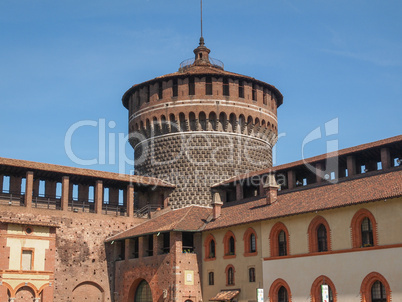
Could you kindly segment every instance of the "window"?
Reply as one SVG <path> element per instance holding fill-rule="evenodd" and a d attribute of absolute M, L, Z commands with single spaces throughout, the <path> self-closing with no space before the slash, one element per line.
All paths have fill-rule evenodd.
<path fill-rule="evenodd" d="M 366 209 L 361 209 L 356 212 L 352 219 L 351 225 L 352 233 L 352 244 L 354 248 L 368 247 L 377 245 L 377 234 L 376 230 L 377 228 L 377 224 L 375 219 L 371 212 Z"/>
<path fill-rule="evenodd" d="M 244 82 L 240 80 L 239 81 L 239 98 L 244 98 Z"/>
<path fill-rule="evenodd" d="M 33 250 L 24 250 L 23 248 L 21 258 L 21 270 L 25 271 L 29 271 L 33 269 Z"/>
<path fill-rule="evenodd" d="M 263 96 L 263 104 L 266 105 L 267 105 L 268 95 L 267 89 L 264 89 Z"/>
<path fill-rule="evenodd" d="M 331 250 L 331 245 L 330 230 L 329 225 L 324 218 L 320 216 L 316 216 L 311 222 L 308 229 L 309 247 L 309 252 L 323 252 Z"/>
<path fill-rule="evenodd" d="M 361 297 L 362 302 L 389 302 L 392 300 L 390 287 L 386 279 L 380 274 L 376 272 L 372 272 L 364 278 L 361 287 Z"/>
<path fill-rule="evenodd" d="M 147 248 L 148 246 L 147 252 L 148 256 L 153 256 L 153 235 L 148 235 L 148 244 Z"/>
<path fill-rule="evenodd" d="M 327 232 L 325 226 L 322 224 L 321 223 L 317 230 L 318 251 L 319 252 L 323 252 L 328 250 L 327 247 Z"/>
<path fill-rule="evenodd" d="M 150 101 L 150 86 L 148 85 L 146 86 L 146 90 L 145 94 L 146 92 L 145 101 L 148 102 Z"/>
<path fill-rule="evenodd" d="M 270 241 L 271 257 L 284 256 L 288 255 L 288 244 L 289 234 L 287 229 L 285 225 L 281 222 L 277 222 L 272 228 L 270 234 Z"/>
<path fill-rule="evenodd" d="M 177 97 L 178 95 L 178 81 L 177 79 L 173 79 L 172 95 L 173 97 Z"/>
<path fill-rule="evenodd" d="M 371 301 L 374 302 L 387 302 L 387 298 L 386 291 L 384 286 L 379 280 L 375 281 L 371 288 L 371 297 L 372 297 Z"/>
<path fill-rule="evenodd" d="M 257 96 L 256 85 L 254 84 L 252 84 L 252 99 L 253 101 L 257 101 Z"/>
<path fill-rule="evenodd" d="M 372 246 L 374 245 L 373 236 L 373 231 L 372 224 L 369 218 L 367 217 L 365 217 L 362 222 L 361 227 L 362 246 L 364 247 L 368 246 Z"/>
<path fill-rule="evenodd" d="M 315 279 L 313 283 L 311 290 L 311 302 L 323 302 L 322 299 L 322 290 L 321 286 L 325 284 L 326 285 L 328 285 L 329 293 L 329 298 L 328 302 L 336 302 L 336 294 L 335 287 L 333 283 L 327 276 L 322 275 Z"/>
<path fill-rule="evenodd" d="M 163 233 L 163 247 L 162 249 L 164 254 L 166 254 L 170 252 L 170 234 L 168 231 L 167 233 Z"/>
<path fill-rule="evenodd" d="M 195 81 L 194 77 L 190 77 L 189 80 L 188 87 L 189 91 L 189 95 L 195 95 Z"/>
<path fill-rule="evenodd" d="M 214 285 L 214 272 L 209 272 L 208 275 L 208 284 L 210 285 Z"/>
<path fill-rule="evenodd" d="M 212 87 L 212 78 L 210 77 L 206 77 L 206 88 L 205 86 L 206 90 L 206 95 L 211 95 L 213 94 Z"/>
<path fill-rule="evenodd" d="M 269 297 L 271 302 L 292 302 L 290 289 L 288 285 L 284 280 L 279 278 L 274 281 L 271 286 L 269 290 Z"/>
<path fill-rule="evenodd" d="M 231 285 L 235 285 L 235 278 L 234 280 L 235 274 L 234 276 L 235 272 L 234 267 L 232 265 L 228 265 L 226 268 L 225 273 L 226 271 L 226 284 L 227 286 Z"/>
<path fill-rule="evenodd" d="M 134 302 L 152 302 L 152 295 L 150 287 L 148 283 L 144 280 L 142 280 L 138 286 L 136 290 L 136 292 Z"/>
<path fill-rule="evenodd" d="M 205 240 L 204 243 L 204 248 L 205 256 L 204 260 L 206 261 L 215 260 L 216 258 L 216 243 L 215 239 L 212 234 L 209 234 Z"/>
<path fill-rule="evenodd" d="M 224 259 L 230 258 L 234 258 L 235 256 L 235 237 L 233 233 L 234 232 L 228 231 L 225 235 L 224 240 L 223 238 L 224 250 Z"/>
<path fill-rule="evenodd" d="M 223 95 L 225 96 L 229 96 L 229 80 L 226 78 L 224 78 L 223 81 Z"/>
<path fill-rule="evenodd" d="M 249 268 L 249 282 L 255 282 L 255 268 Z"/>
<path fill-rule="evenodd" d="M 278 240 L 279 256 L 283 256 L 287 255 L 287 250 L 286 235 L 284 231 L 282 230 L 281 230 L 278 236 Z"/>
<path fill-rule="evenodd" d="M 254 234 L 251 234 L 249 238 L 250 238 L 250 248 L 249 252 L 252 253 L 256 252 L 256 238 Z"/>
<path fill-rule="evenodd" d="M 159 82 L 158 87 L 158 99 L 162 99 L 163 97 L 163 82 Z"/>
<path fill-rule="evenodd" d="M 255 230 L 252 228 L 248 228 L 245 233 L 243 238 L 244 242 L 245 251 L 244 256 L 254 256 L 258 254 L 257 249 L 257 244 L 256 240 L 257 238 Z"/>
<path fill-rule="evenodd" d="M 286 302 L 290 301 L 288 299 L 288 294 L 286 288 L 283 286 L 281 286 L 278 292 L 278 302 Z"/>

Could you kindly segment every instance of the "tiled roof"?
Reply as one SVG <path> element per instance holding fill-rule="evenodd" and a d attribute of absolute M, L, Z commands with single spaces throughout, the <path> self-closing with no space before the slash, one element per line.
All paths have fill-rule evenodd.
<path fill-rule="evenodd" d="M 255 200 L 247 202 L 243 201 L 230 203 L 225 204 L 222 208 L 221 215 L 219 218 L 207 224 L 205 230 L 227 227 L 235 225 L 305 213 L 341 207 L 402 196 L 402 170 L 398 169 L 391 172 L 377 174 L 344 181 L 334 184 L 324 185 L 308 189 L 286 193 L 278 195 L 277 201 L 270 205 L 265 205 L 265 198 Z"/>
<path fill-rule="evenodd" d="M 211 208 L 196 206 L 189 206 L 181 209 L 173 210 L 149 220 L 128 230 L 115 235 L 105 240 L 107 241 L 118 240 L 126 238 L 136 237 L 142 235 L 170 231 L 199 231 L 205 224 L 206 220 L 211 213 Z"/>
<path fill-rule="evenodd" d="M 234 289 L 232 290 L 224 290 L 220 291 L 217 295 L 212 298 L 209 299 L 209 301 L 230 301 L 236 296 L 240 293 L 240 289 Z"/>
<path fill-rule="evenodd" d="M 320 161 L 333 157 L 337 156 L 339 157 L 344 155 L 362 151 L 377 147 L 383 146 L 397 142 L 402 142 L 402 135 L 399 135 L 385 139 L 352 147 L 339 150 L 340 151 L 323 154 L 305 159 L 265 169 L 259 171 L 255 171 L 245 174 L 235 176 L 228 179 L 222 182 L 213 185 L 213 187 L 217 187 L 222 185 L 231 183 L 238 180 L 249 178 L 253 176 L 265 174 L 272 172 L 289 169 L 295 167 L 307 164 L 311 164 Z"/>
<path fill-rule="evenodd" d="M 100 179 L 105 179 L 130 183 L 135 183 L 147 185 L 151 185 L 174 188 L 176 186 L 169 183 L 155 178 L 139 176 L 135 175 L 121 174 L 116 173 L 99 171 L 95 170 L 78 168 L 51 164 L 28 161 L 24 160 L 12 159 L 0 157 L 0 168 L 2 165 L 6 166 L 26 169 L 29 170 L 35 170 L 58 173 L 66 175 L 73 175 L 89 177 Z"/>

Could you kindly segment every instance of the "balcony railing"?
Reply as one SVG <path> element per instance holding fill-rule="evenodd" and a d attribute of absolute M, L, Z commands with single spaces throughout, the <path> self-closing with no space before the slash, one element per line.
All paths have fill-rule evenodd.
<path fill-rule="evenodd" d="M 194 58 L 193 58 L 182 61 L 180 64 L 179 71 L 182 72 L 186 71 L 186 70 L 194 64 L 195 60 Z M 224 65 L 222 61 L 209 57 L 209 63 L 211 63 L 213 67 L 218 68 L 223 70 L 224 69 Z M 204 61 L 208 63 L 208 60 L 206 60 Z"/>

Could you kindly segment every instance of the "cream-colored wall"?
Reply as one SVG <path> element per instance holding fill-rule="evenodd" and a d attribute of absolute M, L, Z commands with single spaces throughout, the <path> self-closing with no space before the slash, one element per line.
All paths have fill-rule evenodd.
<path fill-rule="evenodd" d="M 256 300 L 256 290 L 262 283 L 262 260 L 261 256 L 262 236 L 259 222 L 254 224 L 234 227 L 229 229 L 222 229 L 210 232 L 203 232 L 203 244 L 210 233 L 214 235 L 216 242 L 216 260 L 212 261 L 204 261 L 202 270 L 203 272 L 203 300 L 207 301 L 223 289 L 241 289 L 240 294 L 236 297 L 238 301 L 249 301 Z M 250 226 L 256 231 L 257 237 L 257 249 L 258 253 L 256 256 L 244 257 L 244 244 L 243 237 L 245 232 Z M 224 248 L 223 239 L 227 231 L 231 230 L 235 236 L 235 244 L 236 258 L 224 259 Z M 228 264 L 234 265 L 235 271 L 235 286 L 226 286 L 226 279 L 225 270 Z M 256 282 L 249 282 L 248 268 L 255 267 Z M 215 280 L 214 285 L 208 285 L 208 272 L 214 271 Z M 205 259 L 205 249 L 203 249 L 203 259 Z"/>
<path fill-rule="evenodd" d="M 288 284 L 290 288 L 292 297 L 292 302 L 303 302 L 310 301 L 310 295 L 311 287 L 315 279 L 321 275 L 325 275 L 333 282 L 338 294 L 337 301 L 344 302 L 360 302 L 360 290 L 363 279 L 371 272 L 377 272 L 384 276 L 390 286 L 392 293 L 392 301 L 402 301 L 402 269 L 402 248 L 389 248 L 385 249 L 363 250 L 359 252 L 320 255 L 285 259 L 268 260 L 263 262 L 264 280 L 264 289 L 265 301 L 269 301 L 268 296 L 269 289 L 274 281 L 278 278 L 284 279 Z"/>
<path fill-rule="evenodd" d="M 8 227 L 7 234 L 12 236 L 7 238 L 7 247 L 10 247 L 9 270 L 21 270 L 21 256 L 23 248 L 30 249 L 34 249 L 33 256 L 34 257 L 32 270 L 39 271 L 45 271 L 45 255 L 46 249 L 49 249 L 49 240 L 44 239 L 34 238 L 30 239 L 29 236 L 33 236 L 50 237 L 49 228 L 36 226 L 31 227 L 34 231 L 31 235 L 27 235 L 24 230 L 24 226 L 9 224 Z"/>
<path fill-rule="evenodd" d="M 311 221 L 317 216 L 322 216 L 328 223 L 331 230 L 331 247 L 333 251 L 348 249 L 352 248 L 351 225 L 352 219 L 356 212 L 362 209 L 367 209 L 373 214 L 377 222 L 378 242 L 379 245 L 397 244 L 402 243 L 402 205 L 402 198 L 396 198 L 385 201 L 381 201 L 346 207 L 293 216 L 280 219 L 263 221 L 261 224 L 263 245 L 263 257 L 270 257 L 270 248 L 269 237 L 272 226 L 279 221 L 285 224 L 289 232 L 289 254 L 292 255 L 304 254 L 309 252 L 308 247 L 308 228 Z"/>

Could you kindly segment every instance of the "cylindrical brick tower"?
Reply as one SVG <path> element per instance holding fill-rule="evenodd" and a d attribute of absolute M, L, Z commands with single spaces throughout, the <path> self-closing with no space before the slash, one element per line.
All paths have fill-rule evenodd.
<path fill-rule="evenodd" d="M 205 46 L 202 36 L 199 45 L 194 51 L 195 59 L 187 60 L 180 64 L 179 71 L 132 86 L 122 97 L 123 104 L 129 111 L 129 127 L 130 141 L 135 153 L 135 174 L 156 177 L 176 184 L 177 188 L 170 194 L 169 203 L 172 208 L 195 204 L 209 206 L 212 202 L 211 185 L 235 175 L 266 168 L 272 166 L 272 148 L 277 139 L 277 108 L 283 103 L 283 96 L 274 86 L 247 76 L 225 71 L 222 62 L 209 57 L 210 50 Z"/>

